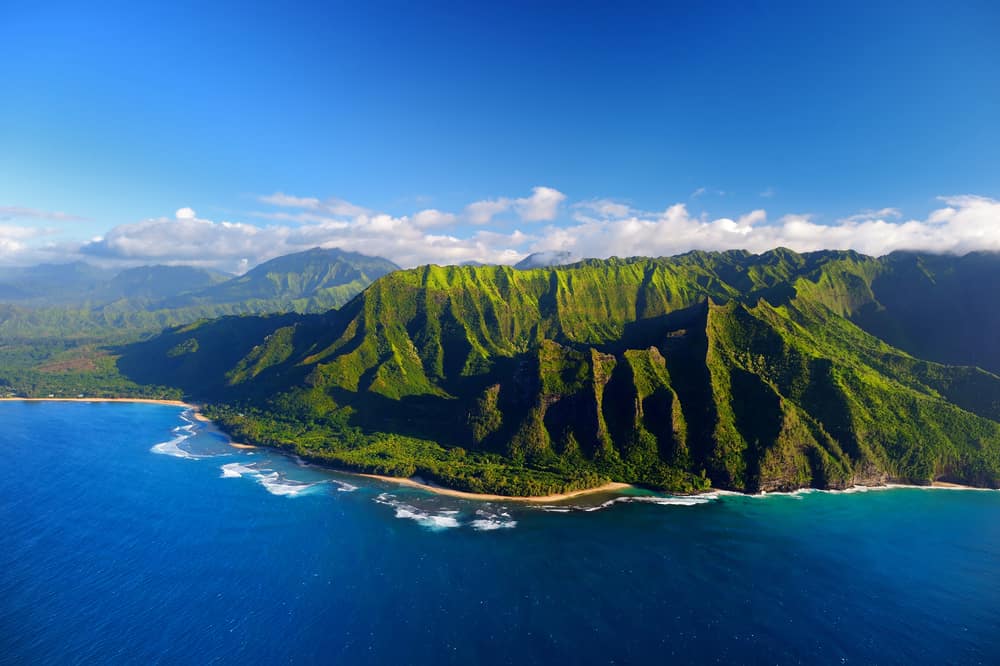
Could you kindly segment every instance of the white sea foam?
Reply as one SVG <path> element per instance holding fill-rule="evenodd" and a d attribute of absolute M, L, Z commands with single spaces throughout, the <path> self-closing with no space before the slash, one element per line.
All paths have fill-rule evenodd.
<path fill-rule="evenodd" d="M 460 525 L 457 519 L 452 516 L 428 513 L 417 510 L 411 507 L 404 506 L 396 507 L 396 517 L 416 520 L 419 523 L 431 529 L 444 529 L 456 527 Z"/>
<path fill-rule="evenodd" d="M 479 531 L 490 531 L 500 529 L 508 529 L 513 528 L 517 525 L 517 521 L 512 518 L 509 512 L 504 511 L 496 512 L 481 509 L 476 511 L 477 519 L 471 521 L 470 525 L 475 529 Z"/>
<path fill-rule="evenodd" d="M 190 434 L 184 434 L 167 441 L 156 444 L 151 447 L 150 451 L 154 453 L 180 458 L 191 459 L 197 459 L 203 457 L 198 455 L 193 454 L 181 448 L 179 444 L 190 438 Z"/>
<path fill-rule="evenodd" d="M 702 495 L 690 496 L 676 496 L 672 497 L 650 496 L 622 496 L 614 498 L 604 502 L 600 505 L 588 507 L 580 507 L 585 511 L 591 512 L 604 509 L 620 503 L 648 503 L 669 506 L 694 506 L 708 503 L 718 498 L 712 494 L 707 493 Z"/>
<path fill-rule="evenodd" d="M 286 478 L 283 474 L 271 469 L 257 467 L 254 463 L 244 464 L 240 462 L 222 464 L 220 478 L 240 478 L 245 476 L 254 480 L 272 494 L 279 496 L 293 497 L 303 495 L 324 484 L 329 483 L 336 485 L 339 491 L 348 492 L 357 490 L 356 486 L 332 479 L 312 482 L 298 481 Z M 219 454 L 197 454 L 180 447 L 182 443 L 196 435 L 201 426 L 192 418 L 191 410 L 182 413 L 181 417 L 185 424 L 171 429 L 176 436 L 170 440 L 156 444 L 150 450 L 154 453 L 187 459 L 217 458 Z M 295 459 L 301 466 L 305 467 L 309 465 L 300 459 Z M 243 455 L 254 455 L 251 451 Z"/>
<path fill-rule="evenodd" d="M 395 508 L 395 518 L 414 520 L 423 526 L 434 531 L 457 527 L 461 526 L 456 516 L 460 512 L 452 510 L 444 510 L 432 513 L 402 502 L 389 493 L 381 493 L 373 500 L 377 503 Z"/>
<path fill-rule="evenodd" d="M 518 521 L 510 520 L 476 519 L 470 523 L 473 528 L 479 531 L 489 531 L 506 528 L 515 528 Z"/>
<path fill-rule="evenodd" d="M 237 462 L 225 464 L 220 467 L 222 471 L 221 478 L 239 478 L 246 476 L 255 480 L 269 492 L 274 495 L 292 497 L 301 495 L 313 488 L 320 486 L 323 482 L 315 482 L 311 483 L 289 480 L 276 471 L 269 469 L 258 469 L 249 465 L 245 465 Z"/>
<path fill-rule="evenodd" d="M 171 432 L 177 436 L 170 440 L 158 443 L 151 447 L 150 451 L 158 454 L 187 459 L 197 459 L 211 457 L 211 455 L 201 455 L 192 453 L 180 447 L 180 444 L 189 439 L 196 434 L 197 423 L 190 418 L 191 411 L 187 410 L 180 415 L 185 425 L 174 427 Z"/>
<path fill-rule="evenodd" d="M 292 497 L 304 494 L 311 489 L 319 486 L 319 482 L 315 483 L 309 483 L 297 482 L 282 478 L 278 472 L 272 472 L 268 474 L 260 474 L 257 478 L 258 482 L 269 492 L 274 495 Z"/>
<path fill-rule="evenodd" d="M 777 491 L 763 492 L 755 494 L 745 495 L 744 496 L 754 498 L 785 497 L 788 497 L 792 499 L 799 500 L 803 499 L 803 495 L 819 492 L 818 490 L 809 488 L 805 488 L 792 491 Z"/>
<path fill-rule="evenodd" d="M 222 470 L 221 478 L 239 478 L 244 474 L 255 474 L 257 470 L 237 462 L 222 465 L 220 469 Z"/>

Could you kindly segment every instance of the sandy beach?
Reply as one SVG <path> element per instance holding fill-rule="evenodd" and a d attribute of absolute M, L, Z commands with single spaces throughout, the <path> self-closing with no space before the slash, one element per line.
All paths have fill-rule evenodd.
<path fill-rule="evenodd" d="M 963 489 L 976 490 L 983 489 L 976 487 L 960 484 L 950 482 L 938 481 L 932 481 L 931 486 L 936 488 L 953 489 Z"/>
<path fill-rule="evenodd" d="M 200 420 L 209 421 L 204 417 L 197 412 L 198 406 L 180 401 L 174 400 L 143 398 L 101 398 L 97 397 L 89 398 L 87 397 L 79 398 L 60 397 L 42 398 L 3 397 L 0 401 L 41 402 L 83 402 L 88 403 L 109 402 L 159 404 L 189 408 L 195 411 L 195 416 Z"/>
<path fill-rule="evenodd" d="M 566 493 L 541 496 L 510 496 L 460 491 L 420 482 L 410 478 L 405 478 L 348 472 L 353 475 L 421 489 L 437 494 L 459 498 L 483 501 L 513 501 L 537 503 L 545 503 L 556 502 L 595 493 L 622 491 L 634 487 L 630 484 L 613 482 L 592 488 L 579 490 Z"/>

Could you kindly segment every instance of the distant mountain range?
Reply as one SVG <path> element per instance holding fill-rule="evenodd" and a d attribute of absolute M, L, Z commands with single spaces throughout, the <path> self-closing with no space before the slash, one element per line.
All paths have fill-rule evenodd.
<path fill-rule="evenodd" d="M 0 271 L 0 338 L 40 336 L 72 337 L 100 335 L 107 330 L 151 330 L 229 314 L 249 314 L 283 312 L 322 312 L 346 303 L 374 280 L 399 268 L 388 260 L 335 249 L 316 248 L 266 261 L 239 277 L 191 266 L 146 266 L 114 271 L 79 262 L 65 265 L 46 265 Z"/>
<path fill-rule="evenodd" d="M 899 253 L 876 259 L 851 252 L 796 253 L 779 249 L 763 254 L 694 252 L 675 257 L 587 260 L 561 267 L 518 270 L 505 266 L 425 267 L 388 273 L 338 310 L 312 315 L 226 318 L 178 328 L 123 350 L 117 367 L 134 382 L 179 388 L 189 397 L 212 404 L 209 412 L 235 435 L 350 468 L 400 475 L 416 474 L 457 488 L 513 494 L 539 494 L 617 480 L 683 492 L 712 486 L 747 491 L 849 486 L 854 483 L 956 481 L 995 488 L 1000 482 L 1000 273 L 998 255 L 936 256 Z"/>

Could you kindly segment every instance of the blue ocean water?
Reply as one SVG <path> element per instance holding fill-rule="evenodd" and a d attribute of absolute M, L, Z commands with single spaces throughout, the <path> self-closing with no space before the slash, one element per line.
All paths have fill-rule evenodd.
<path fill-rule="evenodd" d="M 142 404 L 0 403 L 0 663 L 150 663 L 580 664 L 671 663 L 999 663 L 1000 652 L 1000 492 L 901 490 L 763 497 L 663 498 L 646 494 L 625 501 L 602 497 L 545 507 L 463 501 L 308 467 L 274 452 L 239 450 L 177 408 Z"/>

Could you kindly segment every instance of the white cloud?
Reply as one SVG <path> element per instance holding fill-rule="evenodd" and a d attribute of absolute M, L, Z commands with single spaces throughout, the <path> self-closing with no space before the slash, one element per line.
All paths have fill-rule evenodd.
<path fill-rule="evenodd" d="M 449 226 L 455 224 L 457 220 L 457 216 L 451 213 L 447 213 L 434 209 L 426 209 L 416 213 L 412 218 L 417 227 L 424 228 L 440 227 Z"/>
<path fill-rule="evenodd" d="M 772 198 L 776 193 L 775 189 L 771 187 L 767 187 L 767 188 L 759 193 L 759 196 L 763 198 Z"/>
<path fill-rule="evenodd" d="M 530 250 L 568 250 L 579 256 L 593 257 L 650 255 L 655 256 L 672 255 L 694 249 L 711 250 L 742 249 L 760 253 L 781 245 L 801 252 L 825 249 L 853 249 L 870 255 L 880 255 L 896 250 L 960 253 L 978 250 L 1000 251 L 1000 202 L 985 197 L 960 196 L 941 198 L 947 207 L 931 212 L 925 220 L 890 221 L 900 217 L 895 209 L 868 210 L 833 224 L 820 224 L 809 215 L 797 214 L 786 215 L 768 224 L 765 210 L 754 210 L 735 219 L 692 217 L 683 204 L 676 204 L 660 214 L 632 214 L 614 219 L 584 219 L 574 226 L 548 227 Z"/>
<path fill-rule="evenodd" d="M 485 230 L 465 238 L 431 231 L 454 222 L 455 215 L 426 209 L 412 216 L 393 216 L 385 214 L 361 214 L 349 220 L 326 219 L 308 224 L 259 226 L 234 222 L 218 222 L 197 218 L 158 218 L 116 227 L 103 236 L 82 245 L 78 251 L 80 255 L 105 262 L 140 263 L 193 263 L 239 272 L 270 258 L 315 247 L 336 247 L 389 258 L 406 267 L 428 263 L 460 263 L 468 260 L 489 263 L 513 263 L 526 254 L 520 247 L 532 239 L 519 231 L 505 234 Z"/>
<path fill-rule="evenodd" d="M 548 187 L 534 187 L 530 197 L 515 200 L 514 207 L 522 220 L 528 222 L 551 221 L 557 217 L 559 205 L 566 199 L 566 195 L 559 191 Z"/>
<path fill-rule="evenodd" d="M 464 216 L 468 222 L 478 225 L 486 224 L 492 221 L 493 217 L 509 209 L 513 202 L 511 199 L 503 198 L 498 199 L 478 201 L 470 204 L 464 209 Z"/>
<path fill-rule="evenodd" d="M 1000 201 L 975 195 L 943 197 L 940 206 L 921 219 L 907 219 L 895 208 L 865 210 L 827 225 L 809 214 L 770 215 L 762 208 L 729 217 L 694 216 L 682 202 L 658 212 L 641 211 L 623 203 L 606 199 L 594 199 L 571 204 L 572 220 L 555 221 L 565 195 L 549 188 L 535 188 L 531 196 L 475 202 L 459 214 L 429 208 L 401 216 L 366 211 L 349 217 L 325 212 L 330 200 L 294 198 L 298 204 L 274 213 L 268 225 L 202 219 L 189 209 L 180 209 L 175 215 L 118 226 L 87 242 L 39 244 L 46 230 L 24 226 L 0 225 L 0 262 L 70 261 L 81 257 L 108 264 L 187 263 L 240 271 L 272 257 L 316 247 L 335 247 L 386 257 L 405 267 L 428 263 L 512 263 L 534 251 L 566 250 L 579 257 L 635 256 L 666 256 L 693 250 L 746 249 L 758 253 L 782 245 L 801 252 L 822 249 L 853 249 L 876 256 L 898 249 L 959 253 L 977 250 L 1000 250 Z M 511 230 L 510 223 L 469 229 L 470 208 L 492 218 L 494 214 L 485 204 L 523 217 L 529 231 Z"/>
<path fill-rule="evenodd" d="M 889 207 L 876 210 L 867 209 L 843 219 L 841 222 L 856 223 L 879 220 L 898 219 L 902 217 L 902 212 L 896 208 Z"/>
<path fill-rule="evenodd" d="M 89 218 L 73 215 L 58 211 L 48 211 L 34 208 L 19 206 L 0 206 L 0 220 L 27 219 L 41 219 L 59 221 L 85 221 Z"/>
<path fill-rule="evenodd" d="M 762 209 L 757 209 L 739 217 L 737 221 L 737 224 L 742 227 L 748 227 L 760 223 L 766 222 L 767 216 L 766 211 Z"/>
<path fill-rule="evenodd" d="M 371 212 L 367 209 L 339 198 L 333 197 L 323 200 L 312 197 L 299 197 L 279 192 L 258 198 L 261 202 L 278 207 L 297 208 L 321 212 L 329 215 L 351 217 Z"/>
<path fill-rule="evenodd" d="M 592 199 L 573 204 L 574 214 L 574 219 L 581 221 L 585 221 L 597 218 L 606 219 L 618 217 L 625 217 L 632 214 L 632 208 L 627 204 L 608 199 Z"/>
<path fill-rule="evenodd" d="M 281 207 L 303 208 L 310 209 L 318 209 L 320 205 L 319 198 L 308 198 L 298 197 L 280 192 L 276 192 L 275 194 L 258 197 L 261 202 Z"/>
<path fill-rule="evenodd" d="M 239 257 L 262 255 L 262 242 L 278 240 L 276 236 L 287 235 L 288 229 L 277 232 L 248 224 L 225 222 L 218 223 L 195 217 L 193 211 L 181 209 L 174 218 L 158 218 L 114 227 L 98 240 L 85 243 L 80 249 L 81 254 L 106 259 L 129 260 L 157 263 L 191 262 L 224 264 Z"/>
<path fill-rule="evenodd" d="M 344 224 L 344 218 L 339 218 L 329 215 L 307 212 L 288 212 L 281 211 L 272 213 L 262 212 L 250 212 L 251 216 L 257 218 L 301 224 L 314 223 L 324 224 L 331 223 L 339 223 Z"/>
<path fill-rule="evenodd" d="M 523 222 L 538 222 L 554 220 L 557 216 L 560 204 L 566 199 L 566 195 L 553 188 L 541 186 L 532 188 L 532 194 L 528 197 L 512 199 L 508 198 L 499 198 L 474 202 L 465 207 L 464 212 L 465 219 L 472 224 L 480 225 L 487 224 L 492 221 L 494 217 L 509 210 L 513 210 Z"/>
<path fill-rule="evenodd" d="M 34 259 L 29 241 L 33 239 L 54 233 L 54 230 L 35 227 L 30 227 L 6 224 L 0 224 L 0 260 L 4 263 L 25 263 Z"/>

